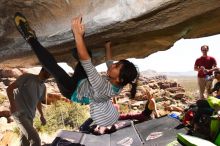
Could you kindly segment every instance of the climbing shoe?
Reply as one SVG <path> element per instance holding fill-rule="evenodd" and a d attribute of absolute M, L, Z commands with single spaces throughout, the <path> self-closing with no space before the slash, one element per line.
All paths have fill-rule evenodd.
<path fill-rule="evenodd" d="M 20 12 L 16 12 L 14 16 L 14 21 L 16 26 L 18 30 L 27 42 L 30 38 L 34 38 L 36 39 L 35 31 L 30 27 L 28 22 L 24 15 L 23 16 Z"/>

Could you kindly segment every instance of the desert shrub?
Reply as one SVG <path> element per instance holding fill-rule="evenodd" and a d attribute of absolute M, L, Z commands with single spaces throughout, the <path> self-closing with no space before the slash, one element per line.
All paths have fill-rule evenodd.
<path fill-rule="evenodd" d="M 47 124 L 44 126 L 41 125 L 41 121 L 40 120 L 39 115 L 37 115 L 34 121 L 34 124 L 37 130 L 41 132 L 50 134 L 55 132 L 59 129 L 67 129 L 72 130 L 76 129 L 89 117 L 88 108 L 85 106 L 79 104 L 73 103 L 69 103 L 61 101 L 58 102 L 47 107 L 43 109 L 44 115 L 47 121 Z"/>
<path fill-rule="evenodd" d="M 8 98 L 6 96 L 0 93 L 0 104 L 1 104 Z"/>

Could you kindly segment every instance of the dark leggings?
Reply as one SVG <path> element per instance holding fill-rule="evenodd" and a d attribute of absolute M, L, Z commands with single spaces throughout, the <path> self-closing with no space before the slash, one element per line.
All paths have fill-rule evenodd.
<path fill-rule="evenodd" d="M 49 51 L 38 42 L 39 41 L 31 37 L 28 42 L 32 48 L 36 55 L 39 60 L 44 68 L 54 77 L 57 83 L 59 89 L 62 95 L 69 99 L 71 99 L 71 97 L 73 93 L 77 86 L 78 81 L 82 79 L 87 78 L 87 76 L 80 62 L 78 62 L 75 68 L 74 73 L 72 76 L 69 76 L 57 63 L 55 59 Z"/>

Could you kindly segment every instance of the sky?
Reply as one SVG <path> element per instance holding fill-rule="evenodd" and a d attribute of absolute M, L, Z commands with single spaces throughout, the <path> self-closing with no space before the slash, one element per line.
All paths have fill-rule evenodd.
<path fill-rule="evenodd" d="M 165 51 L 160 51 L 150 55 L 147 57 L 143 59 L 138 59 L 130 58 L 129 60 L 133 62 L 139 69 L 139 71 L 152 70 L 154 70 L 158 72 L 184 72 L 193 71 L 194 67 L 195 60 L 202 55 L 201 51 L 200 49 L 202 45 L 207 45 L 209 46 L 209 50 L 208 55 L 211 56 L 215 57 L 215 58 L 217 62 L 217 66 L 220 67 L 220 35 L 217 35 L 213 36 L 195 39 L 182 39 L 177 41 L 174 45 L 174 46 L 169 49 Z M 106 67 L 104 64 L 97 66 L 97 70 L 100 71 L 107 71 Z"/>

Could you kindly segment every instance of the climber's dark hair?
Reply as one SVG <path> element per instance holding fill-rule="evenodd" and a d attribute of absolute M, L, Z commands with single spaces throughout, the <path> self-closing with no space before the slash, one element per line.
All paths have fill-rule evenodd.
<path fill-rule="evenodd" d="M 137 70 L 137 67 L 131 62 L 127 60 L 123 60 L 125 59 L 119 61 L 119 64 L 122 64 L 122 66 L 120 70 L 119 78 L 120 82 L 120 85 L 123 86 L 127 85 L 128 83 L 132 85 L 131 92 L 131 97 L 134 97 L 136 93 L 137 81 L 139 74 Z"/>

